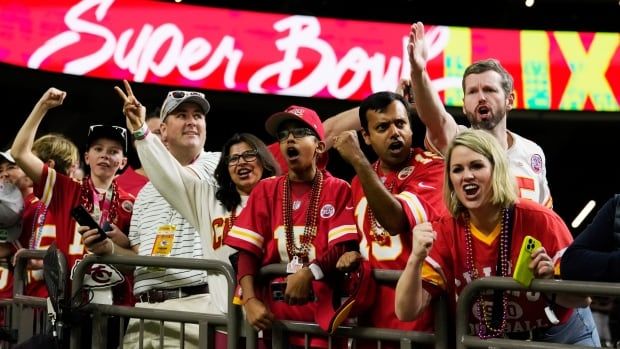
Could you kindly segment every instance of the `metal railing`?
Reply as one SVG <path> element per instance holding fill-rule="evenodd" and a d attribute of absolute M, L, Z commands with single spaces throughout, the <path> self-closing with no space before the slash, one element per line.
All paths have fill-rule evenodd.
<path fill-rule="evenodd" d="M 34 297 L 24 295 L 24 288 L 26 284 L 28 272 L 27 267 L 29 260 L 33 259 L 42 260 L 46 252 L 43 250 L 22 250 L 17 256 L 14 272 L 13 295 L 9 312 L 9 316 L 10 322 L 8 326 L 11 330 L 17 333 L 17 342 L 19 343 L 28 339 L 37 334 L 43 333 L 48 330 L 47 311 L 46 298 Z"/>
<path fill-rule="evenodd" d="M 327 337 L 328 345 L 332 345 L 334 337 L 383 341 L 398 341 L 402 349 L 411 348 L 414 343 L 435 345 L 433 346 L 438 349 L 448 348 L 448 320 L 447 301 L 443 297 L 434 304 L 435 326 L 435 333 L 391 329 L 351 326 L 342 325 L 335 331 L 333 335 L 329 335 L 316 324 L 296 321 L 280 320 L 275 322 L 272 329 L 272 348 L 286 348 L 288 345 L 287 332 L 305 333 L 305 343 L 309 342 L 309 335 L 315 335 Z M 379 282 L 385 282 L 396 283 L 402 271 L 394 270 L 373 270 L 373 277 Z M 286 264 L 271 264 L 260 269 L 260 278 L 286 275 Z M 257 331 L 246 322 L 245 330 L 247 334 L 246 344 L 248 349 L 257 349 Z"/>
<path fill-rule="evenodd" d="M 104 329 L 93 334 L 93 348 L 106 347 L 105 329 L 108 327 L 106 321 L 108 316 L 117 316 L 150 320 L 169 321 L 174 322 L 199 324 L 199 344 L 201 348 L 213 347 L 216 326 L 225 326 L 227 332 L 228 348 L 236 348 L 241 326 L 241 313 L 238 307 L 229 306 L 227 315 L 219 315 L 188 312 L 150 309 L 143 309 L 131 307 L 97 304 L 92 303 L 81 308 L 86 311 L 90 311 L 94 313 L 93 328 Z M 204 270 L 221 274 L 227 278 L 229 294 L 229 304 L 232 304 L 232 299 L 234 292 L 236 280 L 231 266 L 217 260 L 182 258 L 175 258 L 144 256 L 102 256 L 88 255 L 75 267 L 71 291 L 72 299 L 77 297 L 82 288 L 84 276 L 92 264 L 108 264 L 128 266 L 160 267 L 181 269 Z M 81 331 L 78 327 L 73 327 L 71 333 L 71 348 L 79 348 Z"/>
<path fill-rule="evenodd" d="M 456 333 L 457 349 L 498 347 L 503 348 L 534 348 L 538 349 L 557 348 L 589 348 L 582 346 L 551 343 L 535 341 L 527 341 L 496 338 L 483 340 L 477 336 L 468 334 L 468 326 L 471 308 L 481 290 L 493 289 L 504 290 L 523 290 L 554 293 L 565 293 L 592 296 L 620 296 L 620 283 L 585 282 L 581 281 L 553 280 L 534 279 L 528 289 L 511 278 L 507 277 L 485 277 L 475 280 L 467 285 L 459 295 L 456 312 Z"/>

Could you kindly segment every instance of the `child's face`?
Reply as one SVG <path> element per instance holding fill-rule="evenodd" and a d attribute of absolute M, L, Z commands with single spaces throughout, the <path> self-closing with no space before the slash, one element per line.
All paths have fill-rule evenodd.
<path fill-rule="evenodd" d="M 118 170 L 124 167 L 126 163 L 126 159 L 124 155 L 122 146 L 118 141 L 102 138 L 94 141 L 91 146 L 85 154 L 85 163 L 90 166 L 90 172 L 91 176 L 96 176 L 100 178 L 111 178 L 116 174 Z"/>
<path fill-rule="evenodd" d="M 284 121 L 278 128 L 278 133 L 284 132 L 288 132 L 286 138 L 279 139 L 280 148 L 281 152 L 286 160 L 289 170 L 299 173 L 312 169 L 315 163 L 317 155 L 322 151 L 324 142 L 320 142 L 317 137 L 308 132 L 304 134 L 298 133 L 299 139 L 294 135 L 293 130 L 304 128 L 310 130 L 308 126 L 301 122 L 295 121 Z"/>

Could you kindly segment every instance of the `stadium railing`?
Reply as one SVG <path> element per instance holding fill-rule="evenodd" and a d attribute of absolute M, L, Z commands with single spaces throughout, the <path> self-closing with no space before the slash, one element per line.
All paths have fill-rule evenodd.
<path fill-rule="evenodd" d="M 555 293 L 566 293 L 593 296 L 609 296 L 620 297 L 620 283 L 587 282 L 579 281 L 534 279 L 528 289 L 509 277 L 485 277 L 473 281 L 464 288 L 458 299 L 456 313 L 456 349 L 488 347 L 505 348 L 530 348 L 534 349 L 569 348 L 589 348 L 582 346 L 550 343 L 537 341 L 528 341 L 498 338 L 488 339 L 481 339 L 475 335 L 469 334 L 469 315 L 473 304 L 476 300 L 478 293 L 482 290 L 494 289 L 501 290 L 508 290 L 533 291 Z"/>

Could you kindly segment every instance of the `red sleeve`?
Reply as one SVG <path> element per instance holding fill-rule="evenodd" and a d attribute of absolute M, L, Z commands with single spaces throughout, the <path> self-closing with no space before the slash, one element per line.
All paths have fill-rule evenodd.
<path fill-rule="evenodd" d="M 245 251 L 239 251 L 237 269 L 237 282 L 239 283 L 242 278 L 247 275 L 255 276 L 258 272 L 258 268 L 257 268 L 260 264 L 260 262 L 256 256 L 252 254 Z"/>
<path fill-rule="evenodd" d="M 330 249 L 336 244 L 351 241 L 359 242 L 359 237 L 355 224 L 353 212 L 353 206 L 351 198 L 351 189 L 348 183 L 344 181 L 327 174 L 329 181 L 325 181 L 329 184 L 324 187 L 326 197 L 324 201 L 333 203 L 333 216 L 329 217 L 328 224 L 328 245 Z M 321 217 L 326 217 L 332 214 L 327 208 L 330 205 L 324 205 L 320 213 Z"/>
<path fill-rule="evenodd" d="M 228 233 L 224 241 L 224 243 L 238 250 L 246 251 L 253 254 L 261 260 L 264 247 L 271 238 L 272 234 L 270 226 L 271 222 L 270 207 L 266 207 L 266 203 L 269 199 L 268 191 L 265 187 L 268 185 L 278 185 L 268 180 L 269 184 L 262 180 L 252 191 L 246 206 L 236 220 L 234 225 Z"/>
<path fill-rule="evenodd" d="M 313 263 L 317 264 L 321 269 L 326 276 L 336 271 L 336 265 L 338 260 L 345 252 L 349 251 L 358 250 L 360 246 L 355 242 L 349 241 L 347 242 L 339 243 L 331 247 L 316 259 Z"/>

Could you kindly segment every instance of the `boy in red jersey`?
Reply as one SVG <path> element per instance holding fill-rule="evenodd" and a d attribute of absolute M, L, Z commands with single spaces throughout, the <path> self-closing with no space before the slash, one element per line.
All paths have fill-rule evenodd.
<path fill-rule="evenodd" d="M 134 197 L 117 187 L 114 175 L 125 166 L 126 160 L 124 155 L 127 145 L 125 129 L 114 126 L 95 125 L 90 127 L 88 136 L 87 151 L 84 155 L 84 161 L 89 167 L 88 175 L 82 182 L 78 182 L 56 170 L 39 159 L 31 150 L 38 126 L 48 110 L 62 104 L 67 93 L 51 87 L 42 96 L 16 136 L 11 152 L 17 163 L 34 182 L 34 193 L 42 202 L 42 211 L 39 215 L 44 223 L 37 231 L 36 240 L 54 236 L 58 247 L 65 255 L 69 268 L 73 268 L 83 257 L 86 253 L 76 222 L 71 218 L 70 211 L 74 207 L 82 204 L 102 227 L 108 222 L 111 229 L 107 235 L 119 245 L 128 246 L 128 238 L 124 232 L 128 230 L 133 205 Z M 111 303 L 112 299 L 111 288 L 102 286 L 119 286 L 114 288 L 114 304 L 132 304 L 131 286 L 122 273 L 109 265 L 94 265 L 84 281 L 88 285 L 101 287 L 95 293 L 95 301 L 100 302 Z"/>
<path fill-rule="evenodd" d="M 280 150 L 286 159 L 288 170 L 286 175 L 263 180 L 253 189 L 246 207 L 225 239 L 225 243 L 239 250 L 238 277 L 243 292 L 243 303 L 247 319 L 254 327 L 262 330 L 269 329 L 275 318 L 311 322 L 315 320 L 316 303 L 311 300 L 311 280 L 320 280 L 335 272 L 337 259 L 346 251 L 355 248 L 358 240 L 350 204 L 350 186 L 346 183 L 317 168 L 316 159 L 325 149 L 323 125 L 315 111 L 303 107 L 291 106 L 284 112 L 274 114 L 266 122 L 266 130 L 280 141 Z M 274 278 L 259 285 L 254 284 L 259 267 L 274 263 L 287 263 L 288 278 Z M 312 338 L 310 347 L 323 347 L 327 344 L 324 340 Z M 303 346 L 303 337 L 290 336 L 290 343 Z"/>
<path fill-rule="evenodd" d="M 410 105 L 401 95 L 391 92 L 378 92 L 367 97 L 360 105 L 359 116 L 364 141 L 370 145 L 379 158 L 374 164 L 370 163 L 360 148 L 356 131 L 346 131 L 334 138 L 334 147 L 347 162 L 351 164 L 357 173 L 352 182 L 352 191 L 357 228 L 361 240 L 360 247 L 361 257 L 369 261 L 373 269 L 403 270 L 412 248 L 412 230 L 415 225 L 437 218 L 446 211 L 442 201 L 442 194 L 444 162 L 436 154 L 413 147 L 410 110 Z M 358 317 L 360 325 L 384 328 L 427 331 L 432 330 L 431 314 L 415 322 L 403 322 L 397 319 L 394 308 L 395 284 L 378 283 L 376 301 L 367 315 Z M 351 259 L 358 252 L 347 252 L 346 257 Z M 391 343 L 382 342 L 384 347 Z M 376 348 L 374 342 L 368 345 Z"/>

